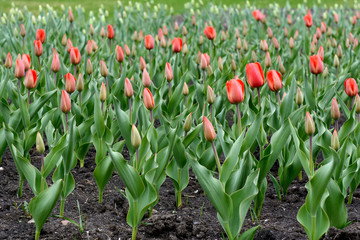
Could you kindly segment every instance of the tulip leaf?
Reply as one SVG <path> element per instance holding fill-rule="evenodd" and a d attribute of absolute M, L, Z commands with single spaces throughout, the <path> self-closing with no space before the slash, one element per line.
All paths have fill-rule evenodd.
<path fill-rule="evenodd" d="M 96 95 L 95 99 L 94 110 L 94 120 L 96 131 L 98 135 L 99 138 L 102 138 L 105 132 L 105 125 L 103 116 L 103 112 L 101 111 L 100 102 L 99 98 Z"/>
<path fill-rule="evenodd" d="M 128 114 L 121 110 L 120 105 L 117 103 L 115 103 L 115 109 L 117 121 L 120 128 L 121 136 L 125 139 L 126 145 L 130 153 L 136 152 L 132 145 L 131 142 L 131 125 L 129 121 Z"/>
<path fill-rule="evenodd" d="M 177 137 L 174 145 L 173 152 L 177 166 L 180 168 L 183 168 L 186 164 L 187 162 L 185 154 L 185 148 L 179 137 Z"/>
<path fill-rule="evenodd" d="M 29 109 L 30 115 L 30 119 L 33 119 L 36 113 L 37 115 L 39 111 L 48 101 L 57 91 L 58 90 L 53 90 L 48 92 L 47 92 L 44 94 L 34 102 L 30 104 Z"/>
<path fill-rule="evenodd" d="M 327 232 L 327 231 L 330 226 L 330 222 L 328 217 L 325 212 L 322 208 L 318 208 L 314 214 L 313 216 L 307 209 L 305 203 L 300 209 L 297 215 L 297 219 L 304 228 L 309 239 L 312 240 L 316 240 L 320 239 L 323 234 Z"/>
<path fill-rule="evenodd" d="M 114 166 L 113 164 L 110 156 L 106 156 L 100 163 L 98 163 L 95 169 L 93 174 L 97 185 L 98 186 L 99 194 L 103 194 L 102 193 L 107 183 L 110 179 L 112 175 L 114 170 Z"/>

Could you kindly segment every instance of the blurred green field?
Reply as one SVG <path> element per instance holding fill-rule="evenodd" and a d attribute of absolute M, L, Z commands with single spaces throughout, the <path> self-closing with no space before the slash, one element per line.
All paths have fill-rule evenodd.
<path fill-rule="evenodd" d="M 50 1 L 48 0 L 26 1 L 13 0 L 15 1 L 4 0 L 0 0 L 0 5 L 1 7 L 0 12 L 8 12 L 11 7 L 11 4 L 14 3 L 16 7 L 22 8 L 25 4 L 31 12 L 36 13 L 39 11 L 39 5 L 44 5 L 48 4 L 54 7 L 55 9 L 60 7 L 62 3 L 66 6 L 70 6 L 74 7 L 80 4 L 84 7 L 87 12 L 91 10 L 95 12 L 99 9 L 100 5 L 103 4 L 104 8 L 109 11 L 109 14 L 112 15 L 113 6 L 117 4 L 117 0 L 109 0 L 105 1 L 93 0 L 89 0 L 85 1 L 81 0 L 58 0 Z M 299 5 L 305 2 L 310 8 L 315 4 L 330 7 L 336 4 L 345 4 L 348 6 L 354 6 L 354 0 L 347 0 L 343 1 L 339 0 L 304 0 L 290 0 L 289 2 L 292 7 L 296 7 L 298 3 Z M 183 5 L 190 0 L 154 0 L 150 2 L 163 4 L 165 3 L 174 8 L 174 13 L 180 13 L 185 10 Z M 267 7 L 271 3 L 277 3 L 281 6 L 285 6 L 288 0 L 278 0 L 274 1 L 260 0 L 250 0 L 250 4 L 251 3 L 260 8 L 263 7 Z M 245 4 L 247 0 L 202 0 L 204 4 L 211 2 L 218 4 L 224 4 L 228 5 L 235 4 Z M 136 0 L 131 2 L 133 3 L 138 2 L 145 3 L 149 0 Z M 121 1 L 124 5 L 128 4 L 129 0 L 123 0 Z M 199 0 L 195 0 L 196 3 Z"/>

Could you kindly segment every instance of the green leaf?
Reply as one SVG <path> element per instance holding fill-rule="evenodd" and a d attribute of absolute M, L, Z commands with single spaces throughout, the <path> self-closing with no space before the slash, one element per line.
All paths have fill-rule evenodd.
<path fill-rule="evenodd" d="M 102 160 L 96 167 L 93 174 L 100 193 L 102 193 L 107 183 L 110 179 L 112 175 L 114 170 L 114 166 L 110 157 L 108 156 Z"/>
<path fill-rule="evenodd" d="M 185 148 L 179 137 L 177 137 L 174 145 L 173 152 L 177 166 L 180 168 L 182 168 L 186 165 L 187 161 L 185 153 Z"/>
<path fill-rule="evenodd" d="M 30 119 L 34 118 L 35 115 L 38 114 L 39 111 L 57 91 L 58 90 L 54 90 L 47 92 L 44 94 L 34 102 L 30 104 L 29 110 L 30 114 Z"/>
<path fill-rule="evenodd" d="M 102 110 L 101 112 L 100 101 L 98 97 L 95 97 L 94 112 L 94 121 L 96 130 L 99 137 L 100 138 L 102 138 L 105 132 L 105 125 Z"/>
<path fill-rule="evenodd" d="M 309 239 L 312 240 L 317 240 L 328 230 L 330 226 L 330 222 L 325 212 L 322 208 L 318 208 L 315 213 L 315 214 L 312 219 L 312 214 L 308 211 L 305 204 L 304 204 L 300 209 L 297 216 L 297 219 L 304 228 Z"/>
<path fill-rule="evenodd" d="M 243 137 L 245 133 L 245 130 L 241 135 L 234 143 L 229 153 L 222 166 L 222 172 L 221 170 L 220 180 L 222 183 L 226 183 L 230 176 L 235 166 L 239 160 L 239 155 L 241 147 L 243 143 Z"/>

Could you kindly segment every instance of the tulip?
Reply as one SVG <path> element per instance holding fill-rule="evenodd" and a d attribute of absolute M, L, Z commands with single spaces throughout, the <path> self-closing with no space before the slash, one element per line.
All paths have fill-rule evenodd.
<path fill-rule="evenodd" d="M 98 47 L 95 41 L 92 39 L 91 41 L 92 45 L 92 49 L 93 51 L 97 51 Z"/>
<path fill-rule="evenodd" d="M 74 76 L 70 73 L 67 73 L 65 76 L 65 88 L 66 92 L 68 92 L 70 94 L 74 92 L 75 90 L 75 86 L 76 80 Z"/>
<path fill-rule="evenodd" d="M 101 38 L 104 38 L 105 36 L 105 31 L 103 27 L 101 27 L 100 34 Z"/>
<path fill-rule="evenodd" d="M 174 38 L 172 41 L 172 48 L 173 52 L 177 53 L 181 51 L 182 47 L 182 39 L 180 38 Z"/>
<path fill-rule="evenodd" d="M 192 113 L 191 113 L 186 117 L 184 125 L 184 129 L 185 133 L 184 132 L 184 137 L 186 137 L 187 133 L 188 132 L 189 132 L 191 128 L 192 118 Z"/>
<path fill-rule="evenodd" d="M 208 84 L 207 89 L 207 102 L 209 103 L 210 107 L 210 112 L 212 112 L 211 110 L 211 106 L 215 101 L 215 95 L 213 90 Z"/>
<path fill-rule="evenodd" d="M 331 117 L 334 119 L 335 123 L 335 129 L 338 130 L 339 130 L 338 125 L 338 120 L 340 117 L 340 111 L 338 105 L 338 104 L 335 97 L 334 97 L 332 102 L 331 111 Z"/>
<path fill-rule="evenodd" d="M 277 39 L 274 37 L 273 36 L 272 41 L 274 46 L 276 50 L 278 50 L 280 46 Z"/>
<path fill-rule="evenodd" d="M 134 56 L 135 58 L 136 54 L 136 47 L 134 43 L 132 46 L 132 56 Z"/>
<path fill-rule="evenodd" d="M 221 57 L 219 57 L 218 60 L 218 67 L 221 72 L 223 69 L 223 62 Z"/>
<path fill-rule="evenodd" d="M 201 34 L 199 37 L 199 45 L 202 45 L 204 42 L 203 37 Z"/>
<path fill-rule="evenodd" d="M 153 97 L 150 90 L 149 89 L 145 87 L 143 91 L 143 101 L 145 106 L 149 111 L 150 109 L 150 119 L 152 123 L 153 121 L 153 116 L 152 111 L 155 105 Z"/>
<path fill-rule="evenodd" d="M 69 96 L 65 90 L 62 90 L 61 101 L 61 111 L 65 114 L 66 130 L 68 130 L 67 115 L 70 112 L 71 108 L 71 101 L 69 97 Z"/>
<path fill-rule="evenodd" d="M 265 52 L 268 51 L 268 45 L 266 41 L 267 40 L 261 40 L 260 45 L 261 49 Z"/>
<path fill-rule="evenodd" d="M 353 97 L 357 95 L 358 93 L 358 87 L 356 82 L 354 78 L 348 78 L 350 79 L 346 79 L 345 84 L 345 92 L 349 97 Z"/>
<path fill-rule="evenodd" d="M 35 70 L 29 69 L 26 74 L 24 84 L 26 88 L 30 90 L 31 89 L 35 88 L 37 81 L 37 74 Z"/>
<path fill-rule="evenodd" d="M 250 63 L 246 65 L 246 70 L 247 78 L 249 85 L 253 88 L 257 88 L 258 93 L 259 107 L 260 109 L 261 105 L 261 100 L 260 91 L 260 87 L 264 85 L 265 81 L 264 74 L 261 66 L 260 63 L 256 62 L 257 63 Z"/>
<path fill-rule="evenodd" d="M 15 72 L 15 77 L 18 78 L 18 83 L 19 91 L 21 86 L 21 82 L 20 80 L 25 74 L 25 69 L 23 61 L 21 59 L 17 59 L 16 61 Z"/>
<path fill-rule="evenodd" d="M 138 42 L 141 42 L 143 39 L 144 38 L 143 31 L 141 30 L 138 35 L 138 40 L 137 38 Z"/>
<path fill-rule="evenodd" d="M 67 46 L 67 51 L 70 53 L 71 48 L 73 47 L 72 43 L 70 39 L 67 39 L 66 48 Z"/>
<path fill-rule="evenodd" d="M 317 27 L 316 32 L 315 36 L 316 34 L 316 38 L 318 41 L 321 37 L 321 31 L 319 27 Z"/>
<path fill-rule="evenodd" d="M 90 58 L 87 59 L 86 72 L 89 76 L 89 79 L 91 74 L 92 74 L 93 70 L 93 68 Z"/>
<path fill-rule="evenodd" d="M 175 20 L 174 26 L 174 30 L 177 31 L 179 30 L 178 22 L 176 21 Z"/>
<path fill-rule="evenodd" d="M 227 95 L 228 99 L 231 104 L 236 104 L 237 113 L 237 117 L 239 134 L 240 135 L 242 131 L 241 124 L 241 117 L 239 109 L 239 103 L 243 102 L 245 93 L 244 83 L 239 79 L 237 78 L 226 82 Z"/>
<path fill-rule="evenodd" d="M 317 86 L 317 82 L 318 74 L 322 73 L 323 71 L 323 62 L 319 56 L 317 55 L 312 55 L 314 56 L 310 56 L 309 63 L 311 73 L 315 74 L 315 92 L 316 94 Z"/>
<path fill-rule="evenodd" d="M 124 59 L 124 55 L 123 48 L 121 46 L 117 45 L 116 46 L 116 60 L 119 62 L 120 66 L 120 75 L 121 77 L 122 69 L 122 63 Z"/>
<path fill-rule="evenodd" d="M 101 107 L 102 113 L 103 111 L 103 104 L 106 100 L 107 96 L 106 92 L 106 88 L 104 82 L 102 82 L 100 90 L 99 98 L 102 103 Z"/>
<path fill-rule="evenodd" d="M 37 133 L 36 142 L 36 149 L 39 154 L 43 154 L 45 150 L 45 147 L 42 136 L 41 135 L 38 131 Z M 42 157 L 42 169 L 44 169 L 44 165 L 43 156 Z"/>
<path fill-rule="evenodd" d="M 80 63 L 81 59 L 81 55 L 79 49 L 76 47 L 71 47 L 70 50 L 70 62 L 74 65 L 76 65 Z"/>
<path fill-rule="evenodd" d="M 357 119 L 359 123 L 360 121 L 360 98 L 358 94 L 356 94 L 355 101 L 355 111 L 357 115 Z"/>
<path fill-rule="evenodd" d="M 163 52 L 165 56 L 165 49 L 167 45 L 166 41 L 164 36 L 163 35 L 160 39 L 160 45 L 163 49 Z"/>
<path fill-rule="evenodd" d="M 158 40 L 159 40 L 164 36 L 163 32 L 161 28 L 159 28 L 158 30 L 158 34 L 157 37 L 158 35 Z"/>
<path fill-rule="evenodd" d="M 332 136 L 331 141 L 331 146 L 336 152 L 340 147 L 339 139 L 338 137 L 337 130 L 335 129 Z"/>
<path fill-rule="evenodd" d="M 290 36 L 289 42 L 289 46 L 291 50 L 294 48 L 294 39 L 291 37 Z"/>
<path fill-rule="evenodd" d="M 298 106 L 299 109 L 302 104 L 303 102 L 303 95 L 301 91 L 300 87 L 297 87 L 296 100 L 296 102 Z"/>
<path fill-rule="evenodd" d="M 107 37 L 109 40 L 113 39 L 115 35 L 112 25 L 107 25 Z M 111 41 L 110 43 L 110 49 L 111 47 Z"/>
<path fill-rule="evenodd" d="M 337 13 L 334 13 L 334 20 L 336 24 L 339 22 L 339 17 Z"/>
<path fill-rule="evenodd" d="M 256 62 L 257 58 L 256 54 L 254 50 L 252 50 L 251 60 L 252 62 Z"/>
<path fill-rule="evenodd" d="M 216 38 L 216 33 L 215 29 L 211 26 L 209 26 L 205 28 L 204 31 L 205 36 L 210 40 L 212 40 Z"/>
<path fill-rule="evenodd" d="M 90 24 L 89 30 L 90 36 L 91 34 L 91 40 L 93 37 L 94 33 L 94 29 L 92 24 Z"/>
<path fill-rule="evenodd" d="M 167 36 L 168 36 L 168 30 L 166 25 L 163 25 L 162 27 L 164 35 Z"/>
<path fill-rule="evenodd" d="M 306 27 L 310 28 L 313 24 L 312 16 L 311 13 L 308 13 L 308 14 L 304 16 L 304 20 Z"/>
<path fill-rule="evenodd" d="M 189 93 L 189 91 L 188 86 L 186 82 L 184 82 L 183 88 L 182 92 L 185 97 L 184 104 L 185 102 L 185 106 L 187 106 L 187 96 Z"/>
<path fill-rule="evenodd" d="M 141 142 L 141 138 L 139 133 L 138 130 L 134 124 L 132 125 L 131 136 L 131 142 L 132 146 L 136 149 L 136 164 L 135 168 L 138 169 L 139 167 L 139 152 L 138 148 L 140 147 Z"/>
<path fill-rule="evenodd" d="M 286 39 L 288 35 L 288 31 L 286 27 L 284 27 L 284 36 Z"/>
<path fill-rule="evenodd" d="M 355 25 L 357 20 L 355 14 L 352 18 L 351 22 L 353 26 Z"/>
<path fill-rule="evenodd" d="M 258 10 L 254 10 L 253 12 L 252 10 L 252 14 L 255 20 L 258 21 L 263 21 L 265 20 L 265 16 L 262 12 Z"/>
<path fill-rule="evenodd" d="M 12 66 L 12 57 L 10 53 L 8 52 L 5 63 L 5 67 L 7 68 L 11 68 Z"/>
<path fill-rule="evenodd" d="M 38 58 L 39 62 L 39 67 L 41 70 L 40 58 L 41 54 L 42 56 L 43 50 L 42 44 L 40 40 L 35 40 L 34 43 L 34 50 L 35 54 Z"/>
<path fill-rule="evenodd" d="M 267 50 L 265 57 L 265 67 L 268 68 L 271 66 L 271 58 L 269 53 Z"/>
<path fill-rule="evenodd" d="M 290 14 L 288 14 L 287 17 L 287 23 L 290 25 L 292 25 L 292 19 Z"/>
<path fill-rule="evenodd" d="M 56 87 L 56 75 L 57 73 L 60 69 L 60 62 L 59 57 L 57 52 L 54 47 L 53 50 L 53 58 L 51 66 L 51 69 L 54 74 L 54 84 Z"/>
<path fill-rule="evenodd" d="M 61 42 L 63 46 L 66 46 L 67 44 L 67 39 L 66 34 L 64 34 L 62 40 L 62 42 Z"/>
<path fill-rule="evenodd" d="M 86 49 L 87 55 L 91 55 L 93 51 L 91 40 L 88 40 L 86 47 Z"/>
<path fill-rule="evenodd" d="M 22 37 L 23 38 L 22 47 L 24 50 L 25 38 L 26 32 L 25 28 L 23 24 L 21 24 L 20 27 L 20 34 Z"/>
<path fill-rule="evenodd" d="M 150 50 L 154 48 L 154 37 L 153 39 L 152 35 L 146 35 L 145 38 L 144 44 L 145 42 L 145 48 L 148 50 Z"/>
<path fill-rule="evenodd" d="M 327 28 L 326 29 L 326 25 L 322 20 L 321 25 L 321 33 L 325 33 Z"/>
<path fill-rule="evenodd" d="M 145 87 L 149 87 L 151 84 L 151 80 L 149 74 L 146 69 L 145 67 L 143 71 L 142 78 L 143 86 Z"/>
<path fill-rule="evenodd" d="M 270 90 L 277 93 L 278 102 L 280 107 L 280 102 L 279 89 L 280 91 L 283 85 L 281 80 L 281 76 L 280 73 L 275 70 L 269 70 L 271 71 L 267 72 L 267 82 Z"/>
<path fill-rule="evenodd" d="M 313 174 L 314 169 L 312 153 L 312 137 L 315 132 L 315 127 L 314 122 L 309 112 L 306 112 L 305 123 L 305 131 L 309 136 L 309 166 L 311 174 Z"/>
<path fill-rule="evenodd" d="M 72 22 L 74 21 L 74 17 L 72 12 L 70 8 L 68 11 L 68 19 L 72 26 Z"/>
<path fill-rule="evenodd" d="M 192 15 L 192 20 L 191 20 L 193 28 L 196 24 L 196 20 L 195 15 Z"/>
<path fill-rule="evenodd" d="M 220 176 L 221 170 L 221 166 L 216 149 L 214 143 L 215 137 L 216 139 L 216 134 L 213 126 L 211 122 L 204 116 L 203 117 L 203 124 L 204 136 L 207 141 L 211 142 L 212 147 L 214 152 L 216 163 L 218 168 L 219 174 Z"/>
<path fill-rule="evenodd" d="M 201 54 L 200 63 L 200 67 L 203 71 L 204 70 L 206 69 L 208 65 L 207 61 L 206 56 L 205 54 Z"/>
<path fill-rule="evenodd" d="M 324 58 L 324 50 L 322 46 L 320 46 L 320 47 L 317 54 L 321 59 L 323 62 Z"/>
<path fill-rule="evenodd" d="M 45 39 L 45 30 L 43 29 L 38 29 L 36 32 L 36 40 L 42 41 L 40 42 L 43 43 L 44 43 Z"/>

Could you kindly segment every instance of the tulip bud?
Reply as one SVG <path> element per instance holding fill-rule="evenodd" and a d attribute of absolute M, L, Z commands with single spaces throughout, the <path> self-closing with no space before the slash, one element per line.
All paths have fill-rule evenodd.
<path fill-rule="evenodd" d="M 191 127 L 192 119 L 192 113 L 190 113 L 187 117 L 184 124 L 184 130 L 186 133 L 190 131 Z"/>
<path fill-rule="evenodd" d="M 239 51 L 240 50 L 242 46 L 240 37 L 238 38 L 237 39 L 236 47 Z"/>
<path fill-rule="evenodd" d="M 8 53 L 7 56 L 5 63 L 5 67 L 7 68 L 11 68 L 12 66 L 12 58 L 10 53 Z"/>
<path fill-rule="evenodd" d="M 95 41 L 93 40 L 91 40 L 92 48 L 93 51 L 97 51 L 98 47 Z"/>
<path fill-rule="evenodd" d="M 213 71 L 211 66 L 209 65 L 208 64 L 207 71 L 207 75 L 210 76 L 213 74 Z"/>
<path fill-rule="evenodd" d="M 231 67 L 232 71 L 236 71 L 237 68 L 235 63 L 233 59 L 231 59 Z"/>
<path fill-rule="evenodd" d="M 312 42 L 310 48 L 311 55 L 312 54 L 314 54 L 316 50 L 316 47 L 314 42 Z"/>
<path fill-rule="evenodd" d="M 35 40 L 34 43 L 34 51 L 36 56 L 38 57 L 42 55 L 43 51 L 43 49 L 42 44 L 40 40 Z"/>
<path fill-rule="evenodd" d="M 86 72 L 88 75 L 92 74 L 93 70 L 93 67 L 90 59 L 88 57 L 86 68 Z"/>
<path fill-rule="evenodd" d="M 26 32 L 25 28 L 23 24 L 21 24 L 20 29 L 21 27 L 20 31 L 20 35 L 23 37 L 25 37 L 26 33 Z"/>
<path fill-rule="evenodd" d="M 360 98 L 358 94 L 356 94 L 355 99 L 355 104 L 354 102 L 355 106 L 355 110 L 356 114 L 359 114 L 360 112 Z"/>
<path fill-rule="evenodd" d="M 199 45 L 202 45 L 204 41 L 203 38 L 203 36 L 201 34 L 199 37 Z"/>
<path fill-rule="evenodd" d="M 171 65 L 167 62 L 165 66 L 165 76 L 167 81 L 170 82 L 171 82 L 173 78 L 173 74 L 172 70 Z"/>
<path fill-rule="evenodd" d="M 188 33 L 186 27 L 183 25 L 182 28 L 182 33 L 185 37 Z"/>
<path fill-rule="evenodd" d="M 176 21 L 175 20 L 174 26 L 174 30 L 177 31 L 179 30 L 178 22 Z"/>
<path fill-rule="evenodd" d="M 126 56 L 128 56 L 129 57 L 131 53 L 130 49 L 129 48 L 125 43 L 124 46 Z"/>
<path fill-rule="evenodd" d="M 335 129 L 332 136 L 331 141 L 331 146 L 336 152 L 340 147 L 340 145 L 338 135 L 336 129 Z"/>
<path fill-rule="evenodd" d="M 94 34 L 94 29 L 92 24 L 90 24 L 90 31 L 89 31 L 91 36 L 95 35 Z"/>
<path fill-rule="evenodd" d="M 337 42 L 335 38 L 332 38 L 331 46 L 334 48 L 336 48 L 337 44 Z"/>
<path fill-rule="evenodd" d="M 100 66 L 100 72 L 103 77 L 107 77 L 108 73 L 108 70 L 106 65 L 104 61 L 102 60 L 101 59 Z"/>
<path fill-rule="evenodd" d="M 45 150 L 45 148 L 42 136 L 41 135 L 38 131 L 37 133 L 36 142 L 36 149 L 39 154 L 43 154 Z"/>
<path fill-rule="evenodd" d="M 223 69 L 223 62 L 221 58 L 222 57 L 219 57 L 218 62 L 218 67 L 221 72 Z"/>
<path fill-rule="evenodd" d="M 245 24 L 243 27 L 243 31 L 242 31 L 244 36 L 248 35 L 247 34 L 247 27 Z"/>
<path fill-rule="evenodd" d="M 136 56 L 137 51 L 136 53 L 136 47 L 134 43 L 132 46 L 132 56 Z"/>
<path fill-rule="evenodd" d="M 321 36 L 321 31 L 319 27 L 318 27 L 316 31 L 316 35 L 315 33 L 317 39 L 319 40 Z"/>
<path fill-rule="evenodd" d="M 297 87 L 296 100 L 297 105 L 300 106 L 302 105 L 303 101 L 303 95 L 301 91 L 300 87 Z"/>
<path fill-rule="evenodd" d="M 93 50 L 91 41 L 89 39 L 86 46 L 86 51 L 88 55 L 91 55 Z"/>
<path fill-rule="evenodd" d="M 140 147 L 141 142 L 141 138 L 139 133 L 138 130 L 134 124 L 132 125 L 131 136 L 131 143 L 134 148 L 137 149 Z"/>
<path fill-rule="evenodd" d="M 142 72 L 145 68 L 146 70 L 146 64 L 144 59 L 141 55 L 140 57 L 140 69 Z"/>
<path fill-rule="evenodd" d="M 237 39 L 240 38 L 240 33 L 238 28 L 236 28 L 235 31 L 235 36 Z"/>
<path fill-rule="evenodd" d="M 55 50 L 53 56 L 52 64 L 51 66 L 51 70 L 55 73 L 57 73 L 60 69 L 60 62 L 58 54 L 55 49 L 53 50 Z"/>
<path fill-rule="evenodd" d="M 25 74 L 25 67 L 23 61 L 21 59 L 17 59 L 16 61 L 15 70 L 15 77 L 19 79 L 22 78 Z"/>
<path fill-rule="evenodd" d="M 71 108 L 71 103 L 68 93 L 64 90 L 62 90 L 61 103 L 61 111 L 66 114 L 70 112 Z"/>
<path fill-rule="evenodd" d="M 133 88 L 131 83 L 129 79 L 127 77 L 125 80 L 125 88 L 124 86 L 125 90 L 125 95 L 127 98 L 131 98 L 133 95 Z"/>
<path fill-rule="evenodd" d="M 328 74 L 328 67 L 325 67 L 325 68 L 322 74 L 324 78 L 326 78 Z"/>
<path fill-rule="evenodd" d="M 290 25 L 292 25 L 292 19 L 290 14 L 288 14 L 287 17 L 287 23 Z"/>
<path fill-rule="evenodd" d="M 215 95 L 212 88 L 208 85 L 207 88 L 207 101 L 210 105 L 214 103 L 215 101 Z"/>
<path fill-rule="evenodd" d="M 297 31 L 296 29 L 294 36 L 294 40 L 297 40 L 299 33 L 298 29 Z"/>
<path fill-rule="evenodd" d="M 273 33 L 270 27 L 268 27 L 267 30 L 268 37 L 269 39 L 273 38 Z"/>
<path fill-rule="evenodd" d="M 200 67 L 203 71 L 204 70 L 207 68 L 207 63 L 206 56 L 203 54 L 201 54 L 200 63 Z"/>
<path fill-rule="evenodd" d="M 196 63 L 199 64 L 200 64 L 201 60 L 201 56 L 202 54 L 199 50 L 198 52 L 196 60 Z"/>
<path fill-rule="evenodd" d="M 339 43 L 337 50 L 337 54 L 336 54 L 340 59 L 342 57 L 343 53 L 342 49 L 340 44 Z"/>
<path fill-rule="evenodd" d="M 288 35 L 288 31 L 286 27 L 284 27 L 284 37 L 286 38 Z"/>
<path fill-rule="evenodd" d="M 348 48 L 350 47 L 350 43 L 349 38 L 347 38 L 345 43 L 345 47 Z"/>
<path fill-rule="evenodd" d="M 143 71 L 142 78 L 143 86 L 145 87 L 149 87 L 151 84 L 151 80 L 149 74 L 146 69 L 145 67 Z"/>
<path fill-rule="evenodd" d="M 223 43 L 226 39 L 226 35 L 224 31 L 223 30 L 221 36 L 221 40 Z"/>
<path fill-rule="evenodd" d="M 182 48 L 182 51 L 184 55 L 187 55 L 188 51 L 188 48 L 186 43 L 185 43 Z"/>
<path fill-rule="evenodd" d="M 268 69 L 271 65 L 271 58 L 269 52 L 266 52 L 265 59 L 265 65 Z"/>
<path fill-rule="evenodd" d="M 67 46 L 67 50 L 69 53 L 72 47 L 73 47 L 72 43 L 70 39 L 67 39 L 66 48 Z"/>
<path fill-rule="evenodd" d="M 105 31 L 103 27 L 101 27 L 100 34 L 100 35 L 103 39 L 105 36 Z"/>
<path fill-rule="evenodd" d="M 256 54 L 254 50 L 252 50 L 251 61 L 253 62 L 257 62 L 257 58 Z"/>
<path fill-rule="evenodd" d="M 196 24 L 196 19 L 194 15 L 193 14 L 192 19 L 191 23 L 192 21 L 192 26 L 195 26 Z"/>
<path fill-rule="evenodd" d="M 100 89 L 100 93 L 99 97 L 101 102 L 105 102 L 106 100 L 106 96 L 107 98 L 106 93 L 106 88 L 104 83 L 103 81 Z"/>
<path fill-rule="evenodd" d="M 163 28 L 163 32 L 165 36 L 168 36 L 168 30 L 166 25 L 163 25 L 162 30 Z"/>
<path fill-rule="evenodd" d="M 145 87 L 143 93 L 143 101 L 145 106 L 148 110 L 152 110 L 155 106 L 153 97 L 150 90 L 149 89 Z"/>
<path fill-rule="evenodd" d="M 315 133 L 315 127 L 314 122 L 309 112 L 306 112 L 305 123 L 305 132 L 309 135 L 311 136 L 312 135 Z"/>
<path fill-rule="evenodd" d="M 133 34 L 133 38 L 132 36 L 133 41 L 137 41 L 138 37 L 137 36 L 137 31 L 135 30 Z"/>
<path fill-rule="evenodd" d="M 248 49 L 248 47 L 246 39 L 244 39 L 243 42 L 243 47 L 244 51 L 247 51 Z"/>
<path fill-rule="evenodd" d="M 280 59 L 280 55 L 278 59 L 280 73 L 283 74 L 285 74 L 286 71 L 281 58 Z"/>
<path fill-rule="evenodd" d="M 183 92 L 182 90 L 184 96 L 186 96 L 190 93 L 189 92 L 188 86 L 186 82 L 184 82 L 183 88 Z"/>
<path fill-rule="evenodd" d="M 79 73 L 78 78 L 76 82 L 76 87 L 77 91 L 81 92 L 83 90 L 84 86 L 84 82 L 83 77 L 81 73 Z"/>
<path fill-rule="evenodd" d="M 214 129 L 210 121 L 204 116 L 203 119 L 203 127 L 205 139 L 210 142 L 213 142 L 215 140 L 216 136 L 215 130 Z"/>
<path fill-rule="evenodd" d="M 332 103 L 331 110 L 331 116 L 334 120 L 338 120 L 340 117 L 340 112 L 337 101 L 336 100 L 334 96 Z"/>
<path fill-rule="evenodd" d="M 329 38 L 332 34 L 332 30 L 330 26 L 327 31 L 327 35 Z"/>
<path fill-rule="evenodd" d="M 277 39 L 274 37 L 272 39 L 273 44 L 275 48 L 275 49 L 279 49 L 280 46 Z"/>
<path fill-rule="evenodd" d="M 26 88 L 30 90 L 31 89 L 35 88 L 37 81 L 37 74 L 35 70 L 31 70 L 31 69 L 27 71 L 25 78 L 24 84 Z"/>
<path fill-rule="evenodd" d="M 340 63 L 339 60 L 339 59 L 337 55 L 335 55 L 334 58 L 333 65 L 334 67 L 338 67 Z"/>
<path fill-rule="evenodd" d="M 294 39 L 291 37 L 290 36 L 289 45 L 290 49 L 293 49 L 294 47 Z"/>
<path fill-rule="evenodd" d="M 163 48 L 165 48 L 167 44 L 166 43 L 165 37 L 163 35 L 160 40 L 160 46 Z"/>

